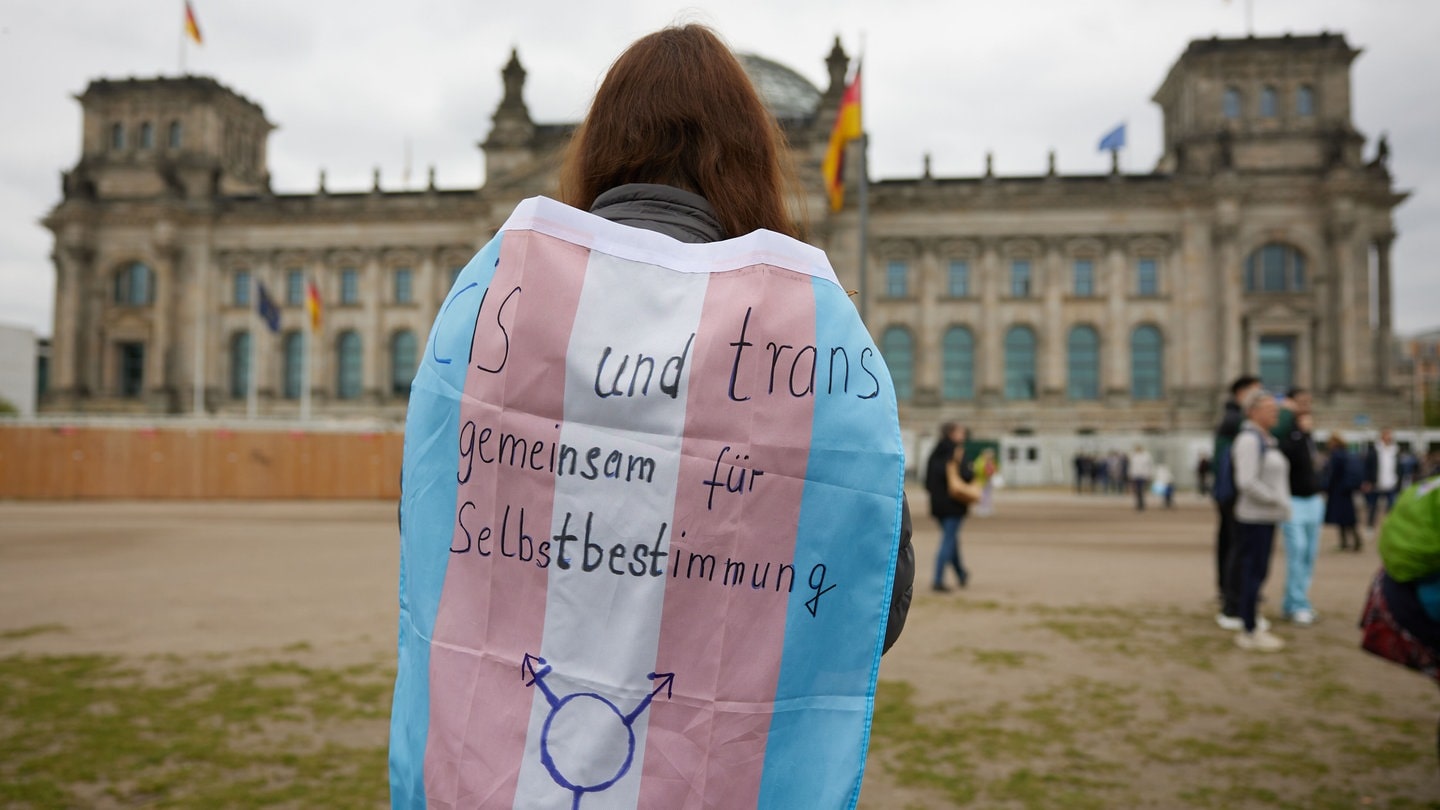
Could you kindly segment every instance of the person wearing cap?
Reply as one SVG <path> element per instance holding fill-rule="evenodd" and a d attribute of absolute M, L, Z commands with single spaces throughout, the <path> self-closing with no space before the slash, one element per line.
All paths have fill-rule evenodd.
<path fill-rule="evenodd" d="M 1275 398 L 1261 388 L 1246 393 L 1240 404 L 1245 418 L 1230 450 L 1237 496 L 1235 508 L 1237 548 L 1241 586 L 1239 607 L 1244 630 L 1236 636 L 1237 645 L 1243 649 L 1267 652 L 1284 649 L 1284 641 L 1258 624 L 1259 595 L 1268 574 L 1276 526 L 1290 518 L 1289 463 L 1270 431 L 1277 424 L 1279 411 Z"/>

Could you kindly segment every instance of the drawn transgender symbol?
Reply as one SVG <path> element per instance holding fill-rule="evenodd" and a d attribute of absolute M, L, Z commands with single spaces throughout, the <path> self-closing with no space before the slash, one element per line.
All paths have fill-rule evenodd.
<path fill-rule="evenodd" d="M 578 810 L 583 794 L 605 791 L 620 780 L 633 764 L 636 741 L 632 723 L 650 706 L 653 699 L 663 690 L 669 700 L 675 673 L 651 673 L 646 677 L 655 682 L 654 687 L 631 712 L 624 713 L 610 700 L 596 693 L 578 692 L 559 698 L 543 679 L 553 671 L 545 659 L 527 653 L 522 663 L 522 679 L 528 678 L 524 686 L 539 686 L 551 708 L 542 729 L 540 744 L 541 761 L 555 782 L 575 795 L 571 810 Z M 600 737 L 604 744 L 587 746 L 583 752 L 565 743 L 566 737 L 582 733 L 592 738 Z"/>

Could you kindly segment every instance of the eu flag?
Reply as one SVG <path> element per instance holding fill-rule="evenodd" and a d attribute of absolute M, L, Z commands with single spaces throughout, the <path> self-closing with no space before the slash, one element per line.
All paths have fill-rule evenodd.
<path fill-rule="evenodd" d="M 280 324 L 280 310 L 270 295 L 262 282 L 257 282 L 258 290 L 258 302 L 257 307 L 260 316 L 272 332 L 278 332 Z"/>
<path fill-rule="evenodd" d="M 1122 123 L 1103 136 L 1098 147 L 1098 151 L 1115 151 L 1124 147 L 1126 142 L 1126 125 Z"/>

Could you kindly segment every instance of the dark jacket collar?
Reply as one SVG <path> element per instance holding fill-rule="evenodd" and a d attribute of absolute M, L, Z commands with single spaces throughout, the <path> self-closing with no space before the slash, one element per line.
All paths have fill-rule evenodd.
<path fill-rule="evenodd" d="M 704 243 L 724 240 L 726 236 L 714 210 L 704 198 L 694 193 L 678 188 L 664 185 L 635 183 L 622 185 L 602 193 L 595 200 L 591 208 L 591 213 L 620 224 L 658 232 L 687 243 Z"/>

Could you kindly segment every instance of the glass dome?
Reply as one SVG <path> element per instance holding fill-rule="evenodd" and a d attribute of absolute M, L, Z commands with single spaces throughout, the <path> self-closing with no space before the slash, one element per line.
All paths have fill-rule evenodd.
<path fill-rule="evenodd" d="M 795 71 L 774 61 L 752 54 L 740 53 L 737 57 L 768 108 L 780 121 L 806 119 L 813 114 L 822 94 L 812 83 Z"/>

